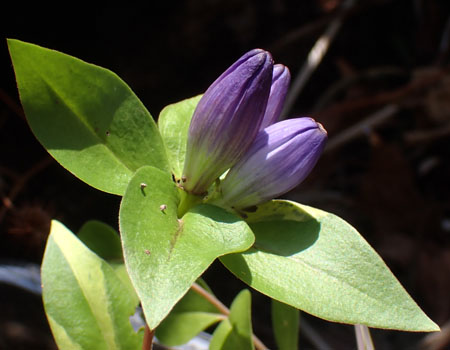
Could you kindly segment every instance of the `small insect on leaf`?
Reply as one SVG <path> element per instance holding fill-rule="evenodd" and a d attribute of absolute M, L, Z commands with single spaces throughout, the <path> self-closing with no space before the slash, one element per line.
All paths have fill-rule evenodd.
<path fill-rule="evenodd" d="M 160 210 L 164 212 L 164 210 L 168 209 L 167 208 L 167 205 L 166 204 L 162 204 L 161 206 L 160 204 Z"/>
<path fill-rule="evenodd" d="M 145 251 L 145 254 L 149 255 L 152 253 L 147 249 L 143 250 Z"/>

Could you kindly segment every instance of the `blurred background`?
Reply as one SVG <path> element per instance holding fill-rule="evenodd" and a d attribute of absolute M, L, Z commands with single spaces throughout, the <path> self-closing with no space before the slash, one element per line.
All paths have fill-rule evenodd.
<path fill-rule="evenodd" d="M 147 2 L 143 4 L 78 7 L 73 3 L 47 8 L 42 4 L 2 8 L 0 19 L 0 265 L 41 263 L 51 218 L 59 219 L 75 233 L 87 219 L 101 220 L 117 228 L 120 198 L 94 190 L 77 179 L 51 159 L 30 131 L 21 109 L 5 38 L 16 38 L 60 51 L 112 70 L 127 82 L 155 118 L 165 105 L 202 93 L 216 77 L 245 52 L 256 47 L 270 50 L 276 62 L 289 66 L 292 76 L 292 87 L 285 116 L 312 116 L 328 130 L 329 144 L 310 178 L 285 197 L 335 213 L 354 225 L 382 257 L 406 289 L 427 314 L 446 331 L 432 337 L 419 333 L 371 330 L 377 349 L 449 349 L 450 283 L 450 1 L 442 0 L 193 0 L 173 2 Z M 39 295 L 0 282 L 0 349 L 55 349 Z M 330 323 L 302 313 L 300 345 L 302 349 L 355 349 L 354 327 Z M 204 277 L 219 298 L 227 305 L 244 285 L 216 262 Z M 269 299 L 253 291 L 254 332 L 271 348 L 275 347 L 271 329 Z"/>

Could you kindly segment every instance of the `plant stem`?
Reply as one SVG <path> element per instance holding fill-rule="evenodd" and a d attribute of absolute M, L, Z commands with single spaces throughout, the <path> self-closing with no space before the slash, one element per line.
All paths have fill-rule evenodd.
<path fill-rule="evenodd" d="M 150 330 L 150 329 L 147 324 L 145 326 L 143 343 L 142 350 L 151 350 L 152 348 L 154 334 L 154 330 Z"/>
<path fill-rule="evenodd" d="M 199 285 L 199 284 L 195 283 L 191 286 L 191 289 L 201 296 L 218 309 L 218 311 L 227 316 L 229 315 L 229 309 L 219 300 L 213 295 L 211 294 L 203 288 Z"/>
<path fill-rule="evenodd" d="M 222 313 L 223 315 L 228 316 L 230 312 L 228 308 L 218 299 L 213 295 L 196 283 L 194 283 L 191 287 L 192 290 L 197 293 L 205 299 L 214 306 L 216 307 L 218 311 Z M 252 337 L 254 345 L 257 350 L 265 350 L 269 348 L 263 344 L 262 341 L 253 334 Z"/>
<path fill-rule="evenodd" d="M 183 190 L 180 190 L 180 199 L 181 197 L 180 203 L 178 209 L 178 218 L 182 218 L 182 216 L 194 206 L 202 201 L 202 197 L 191 194 Z"/>

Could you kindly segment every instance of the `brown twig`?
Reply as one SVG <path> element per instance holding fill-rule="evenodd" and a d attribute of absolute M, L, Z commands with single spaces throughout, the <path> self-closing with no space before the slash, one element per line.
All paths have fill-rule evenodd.
<path fill-rule="evenodd" d="M 226 316 L 230 315 L 229 314 L 229 309 L 218 299 L 198 284 L 194 283 L 191 287 L 192 290 L 201 296 L 205 299 L 211 304 L 216 307 L 218 311 Z"/>
<path fill-rule="evenodd" d="M 155 333 L 154 330 L 150 330 L 150 329 L 147 324 L 145 326 L 143 343 L 142 350 L 151 350 L 152 348 L 154 333 Z"/>
<path fill-rule="evenodd" d="M 355 0 L 345 0 L 340 13 L 329 25 L 323 34 L 319 38 L 309 52 L 307 60 L 293 81 L 292 86 L 286 98 L 286 100 L 281 117 L 287 116 L 291 110 L 301 92 L 309 79 L 321 62 L 327 52 L 330 45 L 341 27 L 345 13 L 354 5 Z"/>
<path fill-rule="evenodd" d="M 446 68 L 432 73 L 425 77 L 415 79 L 405 86 L 395 90 L 381 93 L 356 99 L 352 99 L 343 101 L 317 113 L 315 117 L 323 116 L 327 118 L 331 118 L 336 116 L 345 114 L 350 115 L 357 111 L 372 107 L 375 107 L 398 102 L 413 93 L 426 88 L 434 84 L 450 71 L 450 67 L 446 67 Z"/>
<path fill-rule="evenodd" d="M 448 321 L 440 327 L 442 331 L 428 334 L 424 338 L 420 344 L 419 349 L 426 350 L 432 350 L 447 349 L 447 347 L 450 343 L 450 321 Z"/>
<path fill-rule="evenodd" d="M 329 152 L 354 139 L 364 134 L 368 134 L 372 129 L 384 122 L 389 118 L 396 114 L 399 110 L 399 105 L 390 104 L 385 106 L 379 110 L 365 118 L 360 122 L 346 129 L 340 133 L 329 140 L 325 148 L 325 152 Z"/>
<path fill-rule="evenodd" d="M 191 287 L 192 290 L 197 293 L 214 306 L 216 307 L 219 312 L 226 316 L 228 316 L 230 312 L 228 308 L 219 300 L 213 295 L 196 283 L 194 283 Z M 256 349 L 259 350 L 265 350 L 269 348 L 263 344 L 262 341 L 253 334 L 252 338 Z"/>
<path fill-rule="evenodd" d="M 25 173 L 17 178 L 14 183 L 10 191 L 7 196 L 2 198 L 3 207 L 0 210 L 0 222 L 2 221 L 6 213 L 9 209 L 13 208 L 13 203 L 16 197 L 24 187 L 29 180 L 38 173 L 47 167 L 54 159 L 48 156 L 47 156 L 32 167 Z"/>

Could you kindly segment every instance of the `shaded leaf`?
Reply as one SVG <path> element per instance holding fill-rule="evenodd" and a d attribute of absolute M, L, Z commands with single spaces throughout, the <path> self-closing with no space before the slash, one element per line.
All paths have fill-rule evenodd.
<path fill-rule="evenodd" d="M 160 342 L 168 346 L 174 346 L 184 344 L 201 332 L 213 324 L 221 320 L 224 316 L 218 313 L 217 309 L 203 297 L 196 292 L 190 289 L 186 294 L 176 305 L 170 313 L 156 329 L 156 336 Z M 212 292 L 203 280 L 196 281 L 205 289 L 212 294 Z"/>
<path fill-rule="evenodd" d="M 358 232 L 345 221 L 334 215 L 311 207 L 288 201 L 275 200 L 262 205 L 253 213 L 249 213 L 248 221 L 256 237 L 256 242 L 252 248 L 243 253 L 224 256 L 221 260 L 234 274 L 255 289 L 275 299 L 314 315 L 331 321 L 354 324 L 358 323 L 372 327 L 414 331 L 436 331 L 440 328 L 429 319 L 406 292 L 382 260 Z"/>
<path fill-rule="evenodd" d="M 133 296 L 134 303 L 137 305 L 139 301 L 138 297 L 132 285 L 124 264 L 122 252 L 122 248 L 119 234 L 114 229 L 108 225 L 99 221 L 91 220 L 84 224 L 78 233 L 77 237 L 91 250 L 101 258 L 107 261 L 114 270 L 119 278 L 129 290 L 128 293 L 130 297 Z"/>
<path fill-rule="evenodd" d="M 201 95 L 181 101 L 177 103 L 166 106 L 161 112 L 158 119 L 158 126 L 165 144 L 169 161 L 171 165 L 172 171 L 177 179 L 181 179 L 185 159 L 187 139 L 190 122 L 194 111 L 202 95 Z"/>
<path fill-rule="evenodd" d="M 77 235 L 78 238 L 90 249 L 100 257 L 105 260 L 121 261 L 123 259 L 121 243 L 119 234 L 114 229 L 108 225 L 99 221 L 92 220 L 85 223 L 81 228 Z"/>
<path fill-rule="evenodd" d="M 271 307 L 272 313 L 272 325 L 277 345 L 279 350 L 298 350 L 299 320 L 299 310 L 288 305 L 272 299 Z"/>
<path fill-rule="evenodd" d="M 243 290 L 238 295 L 233 302 L 230 308 L 230 313 L 228 318 L 221 322 L 215 331 L 211 340 L 210 346 L 210 350 L 233 350 L 237 349 L 242 350 L 250 350 L 254 349 L 252 337 L 251 310 L 251 293 L 247 290 Z"/>

